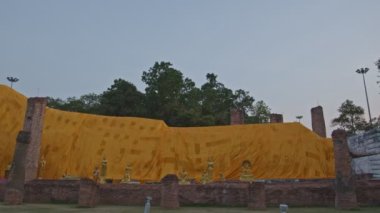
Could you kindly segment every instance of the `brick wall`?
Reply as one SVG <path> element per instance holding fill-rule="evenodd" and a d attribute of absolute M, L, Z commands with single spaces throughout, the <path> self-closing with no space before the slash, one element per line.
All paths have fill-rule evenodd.
<path fill-rule="evenodd" d="M 362 181 L 358 181 L 356 184 L 356 193 L 358 204 L 362 206 L 369 206 L 380 205 L 380 180 L 364 180 Z"/>
<path fill-rule="evenodd" d="M 137 205 L 141 206 L 144 205 L 146 197 L 150 196 L 153 198 L 151 202 L 152 205 L 157 206 L 160 204 L 161 194 L 161 188 L 160 184 L 140 184 L 142 185 L 134 184 L 101 184 L 100 187 L 100 199 L 99 203 L 107 205 Z"/>
<path fill-rule="evenodd" d="M 186 206 L 189 205 L 210 205 L 241 206 L 245 206 L 247 202 L 248 194 L 247 187 L 248 189 L 248 183 L 240 182 L 217 182 L 204 185 L 198 184 L 180 185 L 179 190 L 179 199 L 180 205 Z"/>
<path fill-rule="evenodd" d="M 291 206 L 334 206 L 335 191 L 334 190 L 334 180 L 308 180 L 297 182 L 285 182 L 265 183 L 266 204 L 269 206 L 277 206 L 281 203 L 285 203 Z M 219 182 L 203 185 L 199 184 L 179 185 L 179 202 L 181 206 L 205 205 L 216 206 L 247 206 L 248 198 L 248 183 L 229 181 L 224 182 Z M 160 203 L 161 197 L 161 184 L 144 184 L 140 185 L 128 184 L 103 184 L 99 186 L 100 205 L 132 205 L 143 206 L 145 202 L 145 198 L 150 195 L 153 199 L 151 204 L 157 207 Z M 79 181 L 71 180 L 35 180 L 25 184 L 25 203 L 78 203 Z M 356 187 L 356 192 L 359 205 L 380 205 L 380 180 L 362 180 L 357 182 Z M 0 182 L 0 201 L 3 201 L 5 184 Z"/>
<path fill-rule="evenodd" d="M 6 187 L 6 183 L 4 179 L 1 179 L 0 182 L 0 201 L 3 201 L 4 199 L 5 191 Z"/>
<path fill-rule="evenodd" d="M 244 124 L 244 111 L 243 111 L 239 109 L 231 109 L 230 112 L 230 124 L 233 125 Z"/>
<path fill-rule="evenodd" d="M 333 206 L 335 197 L 334 184 L 333 180 L 326 180 L 322 181 L 310 182 L 311 181 L 288 183 L 278 183 L 266 184 L 266 201 L 268 205 L 276 206 L 281 203 L 285 203 L 291 206 Z"/>
<path fill-rule="evenodd" d="M 285 122 L 283 120 L 283 115 L 281 114 L 270 114 L 270 123 L 281 123 Z"/>
<path fill-rule="evenodd" d="M 79 185 L 79 181 L 75 180 L 34 180 L 25 184 L 25 189 L 24 202 L 29 203 L 77 203 L 78 201 Z"/>

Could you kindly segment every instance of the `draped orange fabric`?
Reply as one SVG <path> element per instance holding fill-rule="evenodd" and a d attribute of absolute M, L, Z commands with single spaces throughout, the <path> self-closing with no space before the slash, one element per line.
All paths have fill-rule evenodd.
<path fill-rule="evenodd" d="M 103 158 L 107 158 L 107 178 L 122 179 L 127 164 L 132 166 L 132 179 L 143 181 L 158 181 L 167 174 L 177 174 L 184 169 L 190 176 L 199 180 L 203 171 L 207 168 L 208 159 L 214 162 L 214 180 L 218 179 L 219 175 L 223 174 L 226 179 L 239 179 L 243 160 L 248 160 L 253 164 L 252 173 L 258 179 L 302 178 L 334 178 L 334 159 L 331 139 L 323 139 L 299 123 L 265 124 L 204 127 L 192 127 L 182 128 L 168 127 L 163 121 L 149 119 L 129 117 L 112 117 L 69 112 L 46 108 L 42 138 L 41 157 L 47 161 L 43 178 L 56 179 L 66 173 L 72 176 L 85 177 L 91 177 L 94 166 L 99 166 Z M 17 133 L 22 127 L 26 105 L 26 97 L 5 86 L 0 86 L 0 177 L 4 176 L 4 170 L 12 158 Z"/>

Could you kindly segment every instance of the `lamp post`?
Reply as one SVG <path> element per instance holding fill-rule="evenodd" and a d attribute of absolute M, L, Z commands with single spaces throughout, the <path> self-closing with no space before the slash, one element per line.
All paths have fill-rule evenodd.
<path fill-rule="evenodd" d="M 13 88 L 13 83 L 15 83 L 19 81 L 19 79 L 15 77 L 7 77 L 7 80 L 11 82 L 11 88 Z"/>
<path fill-rule="evenodd" d="M 367 91 L 365 79 L 365 76 L 364 76 L 369 70 L 369 68 L 359 68 L 361 69 L 357 69 L 356 71 L 358 74 L 362 74 L 363 78 L 365 92 L 367 104 L 368 109 L 369 117 L 370 124 L 372 124 L 372 120 L 371 116 L 369 103 Z"/>
<path fill-rule="evenodd" d="M 304 117 L 301 115 L 297 116 L 296 115 L 296 119 L 298 119 L 298 122 L 301 123 L 301 119 Z"/>

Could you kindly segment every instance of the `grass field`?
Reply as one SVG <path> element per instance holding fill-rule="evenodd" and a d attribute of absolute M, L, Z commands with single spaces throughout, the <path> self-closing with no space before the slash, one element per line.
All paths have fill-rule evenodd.
<path fill-rule="evenodd" d="M 140 207 L 120 206 L 99 206 L 95 208 L 78 208 L 74 205 L 46 204 L 25 204 L 18 206 L 10 206 L 4 205 L 0 203 L 0 212 L 21 213 L 34 213 L 57 212 L 81 212 L 96 213 L 100 212 L 109 213 L 123 212 L 128 213 L 143 213 L 145 207 L 139 206 Z M 243 208 L 204 207 L 182 207 L 176 210 L 170 210 L 162 209 L 158 207 L 154 207 L 151 209 L 151 213 L 162 213 L 166 212 L 173 213 L 236 213 L 245 212 L 268 213 L 278 213 L 280 209 L 271 207 L 263 211 L 254 211 Z M 336 210 L 333 208 L 294 208 L 290 207 L 287 213 L 325 213 L 348 212 L 373 213 L 380 213 L 380 207 L 371 207 L 361 208 L 357 210 L 350 211 L 346 211 Z"/>

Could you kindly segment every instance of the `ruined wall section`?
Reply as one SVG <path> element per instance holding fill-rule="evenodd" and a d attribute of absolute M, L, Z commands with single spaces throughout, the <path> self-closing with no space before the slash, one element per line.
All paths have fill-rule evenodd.
<path fill-rule="evenodd" d="M 380 179 L 380 128 L 375 128 L 371 130 L 348 138 L 348 144 L 350 152 L 353 156 L 352 167 L 356 174 L 369 174 L 375 178 Z"/>

